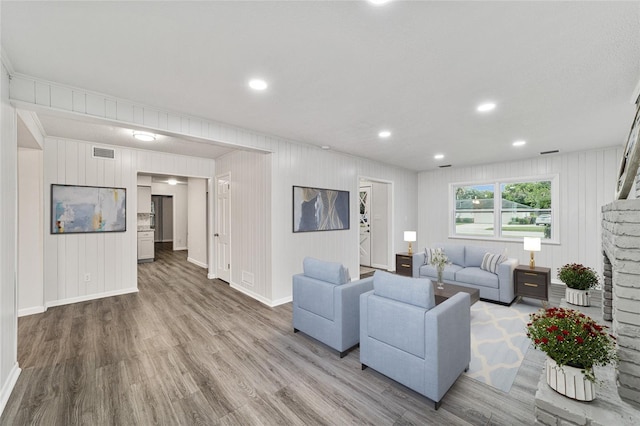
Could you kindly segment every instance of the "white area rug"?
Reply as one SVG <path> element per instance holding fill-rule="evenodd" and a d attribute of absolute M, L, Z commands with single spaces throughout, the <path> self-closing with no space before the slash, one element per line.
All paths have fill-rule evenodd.
<path fill-rule="evenodd" d="M 541 308 L 541 304 L 537 301 L 526 302 L 526 300 L 510 307 L 479 301 L 471 306 L 471 359 L 468 376 L 505 392 L 509 392 L 522 362 L 530 344 L 525 328 L 529 320 L 529 314 Z"/>

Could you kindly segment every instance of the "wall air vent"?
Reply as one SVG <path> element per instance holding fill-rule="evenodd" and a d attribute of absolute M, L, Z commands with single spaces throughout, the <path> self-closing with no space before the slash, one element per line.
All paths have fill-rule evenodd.
<path fill-rule="evenodd" d="M 437 166 L 440 168 L 448 168 L 452 166 L 453 165 L 449 164 L 447 165 L 443 165 Z"/>
<path fill-rule="evenodd" d="M 115 150 L 113 149 L 99 147 L 93 146 L 92 149 L 92 157 L 94 158 L 98 158 L 114 160 L 115 158 Z"/>
<path fill-rule="evenodd" d="M 540 155 L 544 155 L 557 153 L 560 151 L 558 150 L 552 150 L 548 151 L 540 152 Z"/>

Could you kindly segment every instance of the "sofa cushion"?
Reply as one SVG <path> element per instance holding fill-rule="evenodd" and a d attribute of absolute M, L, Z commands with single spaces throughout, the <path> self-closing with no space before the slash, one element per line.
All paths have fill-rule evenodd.
<path fill-rule="evenodd" d="M 445 267 L 443 271 L 443 280 L 448 281 L 455 281 L 455 277 L 457 272 L 463 269 L 462 266 L 450 264 Z M 419 275 L 432 278 L 437 280 L 437 270 L 434 266 L 430 265 L 424 265 L 419 268 Z"/>
<path fill-rule="evenodd" d="M 348 282 L 348 271 L 342 264 L 335 262 L 330 262 L 308 257 L 303 260 L 303 270 L 305 276 L 327 282 L 336 285 L 340 285 Z"/>
<path fill-rule="evenodd" d="M 367 298 L 367 330 L 368 336 L 388 345 L 423 359 L 425 355 L 425 309 L 403 303 L 387 298 L 374 295 Z"/>
<path fill-rule="evenodd" d="M 453 264 L 463 266 L 465 265 L 465 245 L 449 244 L 443 244 L 442 247 L 444 252 L 448 258 L 449 261 Z"/>
<path fill-rule="evenodd" d="M 483 257 L 482 264 L 481 262 L 480 268 L 484 270 L 495 274 L 497 270 L 499 264 L 506 260 L 507 258 L 500 254 L 489 253 L 485 253 Z"/>
<path fill-rule="evenodd" d="M 410 304 L 427 309 L 432 309 L 435 305 L 435 297 L 433 291 L 433 286 L 430 280 L 417 278 L 405 277 L 381 271 L 376 271 L 373 278 L 374 294 L 378 296 L 383 297 Z"/>
<path fill-rule="evenodd" d="M 483 270 L 478 267 L 467 267 L 456 272 L 456 281 L 463 283 L 471 284 L 486 287 L 495 288 L 499 288 L 499 282 L 498 277 L 496 274 Z"/>

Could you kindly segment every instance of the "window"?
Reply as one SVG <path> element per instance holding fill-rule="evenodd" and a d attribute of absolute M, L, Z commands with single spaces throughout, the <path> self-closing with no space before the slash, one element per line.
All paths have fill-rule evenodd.
<path fill-rule="evenodd" d="M 456 184 L 452 185 L 454 199 L 454 224 L 453 231 L 455 236 L 467 236 L 485 238 L 520 239 L 525 236 L 538 237 L 542 239 L 551 240 L 558 233 L 553 224 L 553 202 L 556 192 L 556 176 L 542 179 L 527 179 L 470 184 Z"/>

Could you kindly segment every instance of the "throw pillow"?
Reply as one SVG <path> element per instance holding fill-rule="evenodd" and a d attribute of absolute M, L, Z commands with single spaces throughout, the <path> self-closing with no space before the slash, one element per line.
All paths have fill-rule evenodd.
<path fill-rule="evenodd" d="M 430 265 L 431 263 L 432 256 L 437 252 L 442 250 L 439 248 L 425 248 L 425 259 L 423 265 Z"/>
<path fill-rule="evenodd" d="M 507 259 L 504 255 L 500 254 L 488 253 L 488 252 L 483 255 L 483 260 L 480 266 L 481 269 L 491 272 L 495 274 L 497 270 L 498 265 Z"/>

